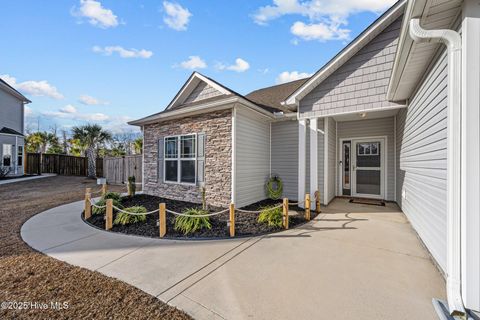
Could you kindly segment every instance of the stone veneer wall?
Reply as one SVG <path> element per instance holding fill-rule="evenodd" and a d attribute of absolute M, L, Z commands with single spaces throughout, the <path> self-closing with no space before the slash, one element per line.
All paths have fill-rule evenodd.
<path fill-rule="evenodd" d="M 206 133 L 205 160 L 205 183 L 207 204 L 217 206 L 227 206 L 231 200 L 231 165 L 232 143 L 231 139 L 232 119 L 232 109 L 182 118 L 160 123 L 144 125 L 144 169 L 144 193 L 176 200 L 182 200 L 201 204 L 201 194 L 198 186 L 191 186 L 179 184 L 163 183 L 163 178 L 159 179 L 158 174 L 158 140 L 162 137 L 181 134 L 198 133 Z"/>

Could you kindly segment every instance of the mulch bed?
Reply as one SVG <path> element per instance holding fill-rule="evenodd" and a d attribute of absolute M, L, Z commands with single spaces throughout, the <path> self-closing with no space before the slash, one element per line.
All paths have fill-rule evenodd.
<path fill-rule="evenodd" d="M 20 310 L 0 309 L 0 319 L 159 319 L 182 320 L 193 319 L 183 312 L 134 287 L 123 282 L 90 270 L 70 265 L 31 249 L 20 237 L 20 228 L 25 221 L 35 214 L 60 205 L 83 199 L 86 187 L 97 189 L 96 181 L 79 177 L 56 176 L 43 179 L 25 181 L 12 184 L 0 185 L 0 277 L 0 301 L 5 302 L 52 303 L 68 303 L 68 309 L 59 310 L 51 308 L 41 309 L 34 307 Z M 111 191 L 125 192 L 125 187 L 110 186 Z"/>
<path fill-rule="evenodd" d="M 226 223 L 229 219 L 229 212 L 210 217 L 211 229 L 203 229 L 187 236 L 180 232 L 174 230 L 175 215 L 167 213 L 167 233 L 166 238 L 179 239 L 201 239 L 224 238 L 229 237 L 229 228 Z M 173 200 L 144 194 L 140 194 L 133 197 L 126 197 L 122 198 L 122 203 L 125 207 L 138 206 L 143 206 L 149 211 L 155 210 L 159 207 L 159 203 L 165 202 L 167 209 L 178 212 L 181 212 L 189 208 L 201 208 L 200 204 Z M 237 211 L 235 215 L 235 236 L 253 236 L 266 234 L 282 230 L 282 228 L 268 226 L 267 224 L 258 222 L 258 214 L 250 213 L 245 213 Z M 141 236 L 159 238 L 159 228 L 157 224 L 158 218 L 158 212 L 147 216 L 146 222 L 127 225 L 114 225 L 110 231 Z M 291 228 L 306 222 L 304 216 L 304 210 L 296 206 L 290 206 L 290 211 L 297 211 L 297 215 L 290 215 L 289 224 Z M 252 204 L 240 209 L 256 211 L 268 205 L 276 205 L 281 204 L 281 200 L 272 200 L 268 199 Z M 103 215 L 94 215 L 87 221 L 97 227 L 103 229 L 105 228 L 105 221 Z M 210 207 L 209 212 L 217 212 L 227 208 Z M 315 213 L 312 210 L 311 214 L 313 219 Z"/>

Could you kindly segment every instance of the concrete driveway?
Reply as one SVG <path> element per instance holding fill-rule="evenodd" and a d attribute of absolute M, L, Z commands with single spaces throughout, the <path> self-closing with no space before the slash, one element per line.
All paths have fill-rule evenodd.
<path fill-rule="evenodd" d="M 261 237 L 220 241 L 179 241 L 152 239 L 116 234 L 95 229 L 85 224 L 80 217 L 82 202 L 61 206 L 36 215 L 25 223 L 21 231 L 22 238 L 32 247 L 58 259 L 120 279 L 185 311 L 197 319 L 433 319 L 437 319 L 431 303 L 432 297 L 445 299 L 444 280 L 428 256 L 405 217 L 396 205 L 389 204 L 385 207 L 351 204 L 342 199 L 336 199 L 313 221 L 296 229 Z"/>

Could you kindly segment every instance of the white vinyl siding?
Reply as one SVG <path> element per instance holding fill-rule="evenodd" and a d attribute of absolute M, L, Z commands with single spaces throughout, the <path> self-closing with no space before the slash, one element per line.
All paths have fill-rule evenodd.
<path fill-rule="evenodd" d="M 386 170 L 387 190 L 385 199 L 391 201 L 395 201 L 395 175 L 394 146 L 395 142 L 394 137 L 394 117 L 386 117 L 388 118 L 368 119 L 352 121 L 337 122 L 337 140 L 339 144 L 340 139 L 386 136 L 387 138 L 386 142 L 387 146 L 386 153 Z"/>
<path fill-rule="evenodd" d="M 428 74 L 413 97 L 407 109 L 401 110 L 397 115 L 397 202 L 437 262 L 444 271 L 446 270 L 446 223 L 447 151 L 447 59 L 445 51 Z"/>
<path fill-rule="evenodd" d="M 297 200 L 298 194 L 298 139 L 299 125 L 298 121 L 282 121 L 280 122 L 275 122 L 271 124 L 271 133 L 272 137 L 271 146 L 271 171 L 272 175 L 277 175 L 283 180 L 283 196 L 293 200 Z"/>
<path fill-rule="evenodd" d="M 242 108 L 238 108 L 236 114 L 236 126 L 235 130 L 236 140 L 235 144 L 236 148 L 236 157 L 235 161 L 236 169 L 236 185 L 235 192 L 236 206 L 240 207 L 262 200 L 266 198 L 265 185 L 270 173 L 270 124 L 268 119 L 256 112 L 247 110 Z"/>

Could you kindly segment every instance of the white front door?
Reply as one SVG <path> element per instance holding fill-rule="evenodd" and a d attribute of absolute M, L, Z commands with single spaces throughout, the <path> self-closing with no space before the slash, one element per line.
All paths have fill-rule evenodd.
<path fill-rule="evenodd" d="M 352 196 L 360 197 L 384 199 L 385 173 L 385 138 L 374 138 L 372 139 L 352 139 L 351 162 L 351 184 Z"/>

